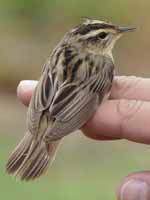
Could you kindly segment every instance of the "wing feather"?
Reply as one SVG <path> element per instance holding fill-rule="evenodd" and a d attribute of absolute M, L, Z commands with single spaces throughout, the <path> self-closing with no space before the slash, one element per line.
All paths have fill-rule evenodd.
<path fill-rule="evenodd" d="M 83 83 L 79 86 L 75 88 L 72 88 L 72 93 L 67 96 L 61 101 L 57 101 L 56 105 L 54 101 L 51 107 L 51 113 L 55 119 L 53 126 L 48 128 L 45 135 L 47 141 L 48 140 L 57 140 L 62 137 L 77 129 L 81 128 L 87 121 L 95 112 L 98 106 L 102 101 L 105 95 L 109 91 L 107 91 L 110 87 L 111 81 L 108 80 L 108 76 L 106 72 L 102 70 L 98 74 L 91 77 L 90 79 Z M 59 104 L 59 107 L 61 103 L 61 109 L 57 109 Z M 67 98 L 71 97 L 68 103 Z M 62 91 L 65 93 L 65 89 Z M 58 97 L 59 99 L 59 94 Z"/>
<path fill-rule="evenodd" d="M 27 116 L 27 124 L 28 128 L 31 133 L 31 134 L 36 135 L 40 129 L 39 129 L 42 116 L 43 116 L 43 112 L 48 109 L 48 108 L 52 102 L 55 92 L 55 91 L 57 88 L 57 80 L 54 74 L 50 73 L 49 72 L 47 68 L 43 73 L 40 79 L 32 97 L 31 100 L 28 111 Z"/>
<path fill-rule="evenodd" d="M 81 81 L 75 81 L 71 82 L 67 79 L 61 83 L 59 82 L 55 73 L 52 73 L 49 68 L 45 68 L 41 78 L 36 88 L 30 104 L 30 108 L 28 114 L 28 127 L 30 131 L 35 136 L 40 129 L 40 125 L 43 121 L 46 112 L 48 117 L 44 133 L 44 136 L 47 141 L 57 140 L 70 133 L 77 129 L 81 128 L 86 122 L 95 112 L 98 106 L 102 101 L 104 97 L 109 91 L 112 83 L 113 71 L 114 66 L 112 62 L 108 62 L 102 63 L 100 58 L 100 63 L 99 70 L 94 75 L 94 73 L 89 76 L 91 77 L 86 76 L 86 80 L 81 77 L 77 79 Z M 86 70 L 89 70 L 88 63 L 86 65 L 81 67 L 86 67 Z M 86 71 L 86 74 L 90 74 L 88 71 Z"/>

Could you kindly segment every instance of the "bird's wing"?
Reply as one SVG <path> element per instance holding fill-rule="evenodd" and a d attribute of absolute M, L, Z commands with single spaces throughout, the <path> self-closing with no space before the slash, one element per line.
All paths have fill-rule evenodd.
<path fill-rule="evenodd" d="M 36 87 L 32 97 L 31 100 L 28 110 L 27 115 L 27 126 L 31 134 L 36 135 L 38 134 L 40 128 L 40 124 L 43 118 L 43 113 L 47 110 L 51 103 L 56 92 L 57 88 L 57 82 L 55 74 L 49 73 L 49 71 L 48 67 L 46 67 Z"/>
<path fill-rule="evenodd" d="M 73 131 L 82 127 L 87 121 L 95 112 L 97 107 L 102 101 L 104 97 L 109 91 L 111 87 L 113 76 L 113 63 L 109 61 L 110 62 L 105 62 L 102 69 L 96 74 L 89 77 L 89 79 L 77 85 L 77 83 L 67 84 L 65 84 L 57 91 L 49 110 L 51 118 L 53 118 L 54 122 L 53 125 L 48 126 L 47 130 L 45 134 L 45 138 L 47 141 L 56 140 L 57 140 L 68 134 Z"/>

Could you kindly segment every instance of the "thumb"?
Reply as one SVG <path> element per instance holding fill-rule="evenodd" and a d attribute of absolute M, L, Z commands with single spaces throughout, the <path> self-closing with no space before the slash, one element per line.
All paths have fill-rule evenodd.
<path fill-rule="evenodd" d="M 17 95 L 18 97 L 25 106 L 28 106 L 32 95 L 34 90 L 35 90 L 36 84 L 37 86 L 38 81 L 30 80 L 24 80 L 20 82 L 17 88 Z"/>

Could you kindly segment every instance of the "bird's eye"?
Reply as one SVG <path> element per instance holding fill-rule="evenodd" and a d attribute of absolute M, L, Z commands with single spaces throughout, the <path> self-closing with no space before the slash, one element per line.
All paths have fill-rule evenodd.
<path fill-rule="evenodd" d="M 104 32 L 100 32 L 98 36 L 99 38 L 104 39 L 105 39 L 108 34 L 109 33 Z"/>

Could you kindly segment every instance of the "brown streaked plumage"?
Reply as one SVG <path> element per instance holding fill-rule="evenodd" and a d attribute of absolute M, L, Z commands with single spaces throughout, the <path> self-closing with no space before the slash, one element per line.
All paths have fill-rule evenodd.
<path fill-rule="evenodd" d="M 122 33 L 131 29 L 96 20 L 87 20 L 82 24 L 74 28 L 67 33 L 51 54 L 42 71 L 41 77 L 32 97 L 28 110 L 27 117 L 27 132 L 22 140 L 11 155 L 6 165 L 6 169 L 9 174 L 14 174 L 20 177 L 21 180 L 32 180 L 42 175 L 51 163 L 55 156 L 58 145 L 63 137 L 80 128 L 90 119 L 95 112 L 97 108 L 104 100 L 110 91 L 111 89 L 114 73 L 114 65 L 112 55 L 112 49 L 116 41 L 122 34 Z"/>

